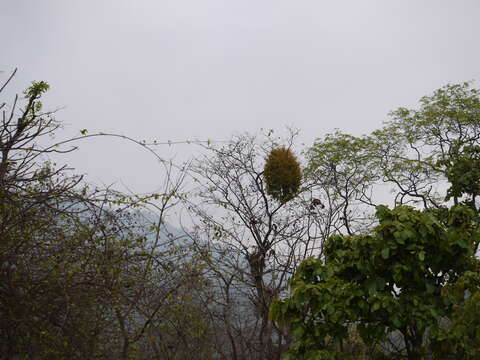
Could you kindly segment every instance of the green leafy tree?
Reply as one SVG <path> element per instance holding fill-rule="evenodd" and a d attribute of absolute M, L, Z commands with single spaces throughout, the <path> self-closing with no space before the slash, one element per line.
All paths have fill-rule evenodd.
<path fill-rule="evenodd" d="M 307 174 L 323 196 L 331 194 L 333 188 L 340 199 L 336 201 L 344 213 L 342 217 L 348 221 L 364 217 L 360 215 L 369 205 L 373 206 L 385 202 L 379 200 L 382 193 L 379 186 L 389 185 L 393 194 L 393 205 L 413 204 L 425 208 L 446 205 L 451 198 L 457 204 L 461 198 L 459 176 L 464 178 L 461 183 L 464 189 L 468 182 L 471 192 L 475 184 L 478 154 L 477 148 L 480 144 L 480 102 L 479 91 L 468 82 L 460 84 L 451 84 L 435 91 L 432 95 L 421 98 L 418 108 L 412 109 L 400 108 L 390 113 L 391 118 L 382 128 L 367 135 L 358 137 L 338 132 L 326 136 L 317 140 L 307 152 L 307 157 L 309 161 Z M 446 201 L 444 194 L 449 181 L 455 178 L 457 182 L 452 188 Z M 352 228 L 366 229 L 358 224 Z M 351 210 L 354 216 L 349 216 Z"/>
<path fill-rule="evenodd" d="M 345 358 L 345 347 L 351 343 L 352 334 L 358 334 L 370 351 L 372 358 L 394 355 L 414 359 L 423 358 L 428 354 L 440 357 L 450 352 L 458 353 L 460 358 L 471 359 L 476 357 L 478 324 L 466 314 L 475 312 L 478 305 L 478 287 L 473 279 L 479 276 L 475 255 L 478 248 L 478 202 L 480 127 L 480 104 L 479 91 L 472 88 L 470 83 L 448 85 L 421 99 L 419 109 L 401 108 L 391 113 L 393 119 L 381 129 L 360 138 L 338 132 L 319 139 L 307 153 L 309 162 L 306 174 L 315 190 L 335 209 L 343 224 L 327 242 L 323 257 L 309 259 L 300 266 L 291 284 L 290 297 L 271 307 L 272 317 L 291 330 L 295 340 L 290 349 L 290 358 L 301 359 Z M 378 205 L 378 195 L 385 197 L 379 186 L 386 184 L 393 185 L 394 210 Z M 374 208 L 378 224 L 373 228 L 370 215 Z M 417 208 L 404 207 L 413 203 Z"/>
<path fill-rule="evenodd" d="M 334 345 L 341 349 L 343 342 L 347 340 L 351 328 L 355 328 L 367 346 L 387 345 L 395 339 L 396 334 L 401 334 L 400 341 L 391 344 L 389 352 L 393 353 L 396 346 L 398 355 L 410 359 L 425 359 L 427 347 L 427 331 L 438 327 L 441 319 L 450 313 L 452 306 L 441 294 L 444 287 L 457 281 L 466 271 L 471 270 L 474 263 L 474 250 L 480 240 L 475 211 L 468 207 L 456 206 L 449 210 L 421 211 L 408 207 L 398 207 L 392 210 L 382 206 L 376 208 L 379 225 L 375 227 L 371 235 L 347 236 L 333 236 L 328 241 L 325 250 L 325 259 L 311 258 L 302 263 L 291 283 L 291 294 L 289 298 L 277 302 L 271 309 L 271 316 L 281 323 L 289 324 L 295 339 L 291 352 L 297 359 L 316 359 L 319 354 L 334 354 Z"/>
<path fill-rule="evenodd" d="M 381 169 L 384 179 L 396 185 L 398 189 L 397 198 L 397 203 L 402 203 L 402 199 L 413 199 L 420 200 L 424 207 L 442 205 L 444 189 L 443 184 L 447 181 L 452 180 L 452 171 L 457 173 L 461 166 L 465 170 L 465 157 L 469 157 L 473 160 L 475 149 L 480 143 L 480 102 L 479 91 L 466 82 L 461 84 L 451 84 L 437 90 L 430 96 L 426 96 L 422 98 L 418 109 L 412 109 L 400 108 L 390 114 L 394 118 L 382 129 L 371 133 L 377 144 L 377 161 Z M 458 187 L 450 181 L 455 189 L 449 193 L 456 202 L 458 197 Z M 468 172 L 473 176 L 472 171 L 475 167 L 469 167 Z"/>
<path fill-rule="evenodd" d="M 382 177 L 375 161 L 375 143 L 371 137 L 357 137 L 337 131 L 317 141 L 306 153 L 308 164 L 305 175 L 309 182 L 312 189 L 330 211 L 331 217 L 326 219 L 333 225 L 337 233 L 352 234 L 366 229 L 370 224 L 365 208 L 373 204 L 371 189 Z"/>

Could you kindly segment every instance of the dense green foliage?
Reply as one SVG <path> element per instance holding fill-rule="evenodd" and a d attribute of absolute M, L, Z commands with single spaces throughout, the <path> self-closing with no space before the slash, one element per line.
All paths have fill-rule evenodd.
<path fill-rule="evenodd" d="M 286 202 L 290 200 L 298 193 L 302 178 L 300 164 L 290 149 L 284 148 L 277 148 L 272 149 L 265 162 L 264 173 L 267 194 L 271 195 L 275 199 L 281 202 Z"/>
<path fill-rule="evenodd" d="M 447 192 L 447 196 L 446 199 L 454 198 L 458 199 L 465 195 L 470 196 L 471 205 L 474 206 L 476 198 L 480 193 L 480 146 L 476 145 L 477 146 L 465 146 L 463 153 L 457 156 L 448 166 L 446 170 L 446 176 L 451 185 Z"/>
<path fill-rule="evenodd" d="M 443 290 L 442 294 L 446 300 L 452 307 L 452 313 L 449 314 L 449 321 L 436 329 L 432 334 L 432 349 L 435 359 L 460 359 L 471 360 L 478 359 L 480 355 L 480 270 L 477 260 L 476 268 L 465 272 L 462 277 L 452 284 L 447 285 Z"/>
<path fill-rule="evenodd" d="M 476 263 L 473 252 L 480 239 L 480 234 L 475 213 L 470 207 L 456 206 L 449 210 L 442 209 L 438 211 L 419 211 L 409 207 L 397 207 L 394 211 L 379 205 L 377 213 L 379 224 L 370 235 L 346 236 L 331 236 L 326 245 L 324 259 L 310 258 L 302 263 L 291 282 L 291 297 L 274 305 L 271 311 L 272 316 L 282 323 L 288 322 L 295 338 L 291 353 L 300 359 L 316 359 L 323 350 L 338 348 L 348 339 L 349 331 L 355 328 L 366 345 L 371 346 L 389 342 L 397 332 L 402 336 L 400 346 L 406 350 L 399 353 L 410 359 L 423 359 L 428 342 L 427 329 L 432 332 L 440 325 L 440 320 L 451 313 L 453 304 L 441 295 L 443 288 L 455 283 L 465 272 L 474 270 Z"/>

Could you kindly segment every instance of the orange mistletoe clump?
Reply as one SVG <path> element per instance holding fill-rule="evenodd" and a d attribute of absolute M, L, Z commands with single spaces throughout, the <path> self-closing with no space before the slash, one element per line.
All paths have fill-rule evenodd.
<path fill-rule="evenodd" d="M 266 184 L 266 192 L 275 199 L 283 203 L 292 199 L 298 192 L 301 182 L 302 175 L 300 165 L 295 156 L 290 149 L 284 148 L 273 148 L 266 160 L 264 171 L 264 176 Z"/>

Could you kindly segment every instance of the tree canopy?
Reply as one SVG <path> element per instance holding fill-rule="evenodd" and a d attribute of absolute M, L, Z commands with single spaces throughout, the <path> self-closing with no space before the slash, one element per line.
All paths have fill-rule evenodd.
<path fill-rule="evenodd" d="M 479 182 L 478 150 L 480 143 L 480 93 L 468 83 L 448 85 L 421 99 L 419 109 L 401 108 L 391 113 L 393 118 L 383 128 L 363 137 L 356 137 L 338 132 L 317 141 L 307 153 L 309 161 L 307 175 L 325 191 L 336 190 L 346 232 L 333 235 L 328 238 L 322 255 L 305 260 L 298 268 L 290 284 L 289 296 L 277 301 L 271 308 L 271 317 L 293 333 L 288 359 L 333 359 L 347 356 L 346 344 L 352 343 L 352 334 L 357 334 L 373 358 L 391 358 L 424 359 L 431 357 L 445 359 L 449 351 L 464 359 L 473 359 L 477 355 L 479 327 L 476 323 L 466 319 L 467 310 L 477 314 L 478 298 L 478 262 L 476 255 L 480 240 L 477 198 Z M 378 203 L 379 184 L 391 184 L 395 196 L 392 209 Z M 357 226 L 361 213 L 369 213 L 369 209 L 376 209 L 369 227 Z M 461 323 L 472 324 L 468 328 Z"/>

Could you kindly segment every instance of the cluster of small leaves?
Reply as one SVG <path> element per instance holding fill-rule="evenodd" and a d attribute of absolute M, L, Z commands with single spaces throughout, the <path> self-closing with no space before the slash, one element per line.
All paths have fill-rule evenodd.
<path fill-rule="evenodd" d="M 25 98 L 28 99 L 37 98 L 41 96 L 43 94 L 47 92 L 50 87 L 49 84 L 43 81 L 36 82 L 34 81 L 30 87 L 26 90 L 24 92 Z"/>
<path fill-rule="evenodd" d="M 302 175 L 300 165 L 298 161 L 290 149 L 286 148 L 273 148 L 267 158 L 264 169 L 264 176 L 266 183 L 266 192 L 275 199 L 283 203 L 293 199 L 298 192 L 301 184 Z"/>

